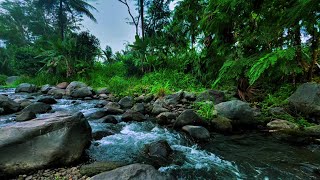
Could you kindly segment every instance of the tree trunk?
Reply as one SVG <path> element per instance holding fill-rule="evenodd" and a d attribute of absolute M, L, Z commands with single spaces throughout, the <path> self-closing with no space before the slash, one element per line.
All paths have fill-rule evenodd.
<path fill-rule="evenodd" d="M 140 8 L 141 22 L 142 37 L 142 40 L 144 40 L 145 35 L 144 20 L 144 0 L 140 0 Z"/>
<path fill-rule="evenodd" d="M 60 34 L 61 40 L 64 40 L 64 26 L 63 11 L 63 0 L 60 0 L 59 9 L 59 15 L 58 19 L 59 18 Z"/>
<path fill-rule="evenodd" d="M 313 74 L 314 68 L 317 62 L 319 47 L 319 40 L 318 35 L 316 31 L 317 31 L 315 28 L 313 34 L 312 39 L 312 43 L 311 47 L 312 53 L 312 62 L 310 66 L 308 76 L 308 80 L 311 81 L 313 77 Z"/>

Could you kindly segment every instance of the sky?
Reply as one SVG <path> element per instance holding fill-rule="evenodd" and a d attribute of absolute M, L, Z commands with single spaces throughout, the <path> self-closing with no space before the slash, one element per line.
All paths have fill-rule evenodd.
<path fill-rule="evenodd" d="M 92 12 L 97 20 L 97 23 L 94 22 L 87 18 L 85 18 L 83 22 L 83 26 L 82 30 L 88 30 L 99 39 L 101 44 L 101 48 L 104 49 L 108 44 L 112 48 L 113 52 L 119 51 L 123 49 L 128 42 L 133 42 L 135 38 L 135 26 L 127 24 L 128 20 L 125 18 L 130 18 L 126 6 L 116 0 L 91 0 L 93 5 L 98 11 L 94 11 Z M 176 2 L 175 0 L 170 6 L 170 9 L 173 9 Z M 131 9 L 135 10 L 133 4 L 131 4 Z M 130 0 L 127 1 L 130 2 Z"/>

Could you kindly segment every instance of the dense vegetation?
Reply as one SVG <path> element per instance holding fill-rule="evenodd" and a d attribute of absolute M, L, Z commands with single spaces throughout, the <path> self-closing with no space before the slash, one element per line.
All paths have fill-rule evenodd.
<path fill-rule="evenodd" d="M 229 90 L 234 90 L 241 99 L 254 102 L 262 100 L 264 106 L 270 107 L 275 104 L 282 104 L 298 83 L 309 81 L 320 81 L 319 75 L 320 7 L 320 2 L 316 0 L 188 0 L 178 1 L 174 11 L 170 10 L 169 6 L 172 0 L 136 0 L 136 7 L 128 10 L 137 11 L 137 18 L 130 14 L 132 19 L 129 23 L 136 27 L 136 40 L 121 52 L 112 53 L 111 47 L 100 48 L 99 40 L 88 32 L 78 32 L 84 15 L 95 21 L 94 17 L 91 12 L 96 9 L 84 0 L 56 0 L 52 1 L 38 0 L 6 0 L 0 4 L 0 38 L 5 45 L 0 48 L 0 74 L 7 75 L 19 75 L 25 77 L 20 81 L 30 81 L 37 84 L 53 84 L 64 81 L 81 80 L 96 88 L 105 86 L 117 94 L 148 93 L 161 94 L 179 90 L 200 91 L 205 88 L 211 88 Z M 119 2 L 129 7 L 128 0 L 118 0 Z M 4 76 L 0 76 L 0 83 L 3 83 Z M 260 98 L 265 94 L 267 98 Z"/>

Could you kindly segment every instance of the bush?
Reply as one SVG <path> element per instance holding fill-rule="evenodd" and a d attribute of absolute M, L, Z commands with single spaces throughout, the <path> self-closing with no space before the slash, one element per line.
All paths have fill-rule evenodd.
<path fill-rule="evenodd" d="M 214 103 L 212 102 L 196 102 L 198 103 L 194 103 L 194 106 L 196 110 L 197 108 L 197 113 L 202 117 L 208 120 L 209 120 L 213 119 L 216 115 L 216 113 L 214 107 Z"/>
<path fill-rule="evenodd" d="M 6 85 L 6 82 L 7 76 L 3 75 L 0 75 L 0 85 Z"/>

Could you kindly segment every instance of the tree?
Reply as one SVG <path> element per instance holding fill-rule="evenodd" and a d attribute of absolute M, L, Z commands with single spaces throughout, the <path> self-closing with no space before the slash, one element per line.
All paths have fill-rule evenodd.
<path fill-rule="evenodd" d="M 130 24 L 135 26 L 136 34 L 137 37 L 139 34 L 139 23 L 141 15 L 140 13 L 138 16 L 134 16 L 129 4 L 128 5 L 128 1 L 126 0 L 118 0 L 118 1 L 126 6 L 129 14 L 131 18 L 131 22 L 127 22 Z"/>
<path fill-rule="evenodd" d="M 91 10 L 96 10 L 96 8 L 85 1 L 87 0 L 50 0 L 52 1 L 44 0 L 36 0 L 38 5 L 41 7 L 45 7 L 46 8 L 48 12 L 52 13 L 56 18 L 59 29 L 60 38 L 63 40 L 65 36 L 65 32 L 67 28 L 68 29 L 67 25 L 71 20 L 75 21 L 76 15 L 84 15 L 86 16 L 95 22 L 97 21 L 91 12 Z"/>

